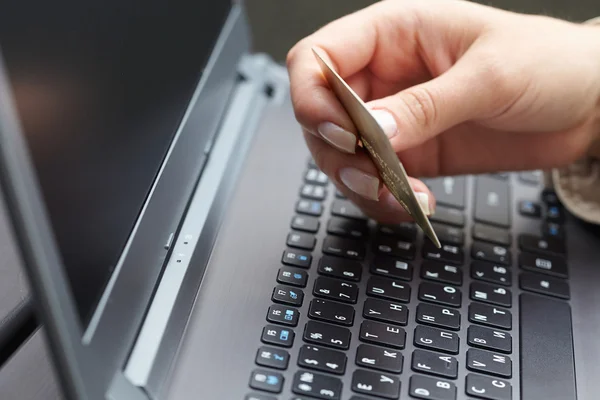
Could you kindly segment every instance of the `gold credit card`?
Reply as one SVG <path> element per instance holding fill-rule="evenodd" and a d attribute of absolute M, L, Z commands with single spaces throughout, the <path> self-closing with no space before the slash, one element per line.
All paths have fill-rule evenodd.
<path fill-rule="evenodd" d="M 363 146 L 367 151 L 377 168 L 381 178 L 388 189 L 407 212 L 416 222 L 435 245 L 440 249 L 441 245 L 434 230 L 419 203 L 409 183 L 408 175 L 384 132 L 362 100 L 325 60 L 313 48 L 313 52 L 329 85 L 349 115 L 357 129 Z"/>

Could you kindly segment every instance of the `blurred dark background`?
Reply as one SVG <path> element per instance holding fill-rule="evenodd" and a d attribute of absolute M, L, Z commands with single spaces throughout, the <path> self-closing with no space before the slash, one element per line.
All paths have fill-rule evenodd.
<path fill-rule="evenodd" d="M 283 61 L 287 52 L 298 40 L 311 33 L 326 23 L 339 17 L 365 7 L 377 1 L 371 0 L 246 0 L 250 20 L 253 32 L 255 46 L 254 51 L 268 53 L 278 61 Z M 600 0 L 495 0 L 485 1 L 480 0 L 476 2 L 517 12 L 549 15 L 573 21 L 583 21 L 600 15 Z"/>

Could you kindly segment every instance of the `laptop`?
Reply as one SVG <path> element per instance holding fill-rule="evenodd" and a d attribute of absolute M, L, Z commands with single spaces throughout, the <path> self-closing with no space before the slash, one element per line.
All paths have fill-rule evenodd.
<path fill-rule="evenodd" d="M 214 2 L 106 0 L 102 2 L 4 2 L 0 14 L 0 178 L 11 222 L 66 399 L 167 399 L 271 400 L 276 399 L 594 399 L 599 390 L 600 275 L 598 233 L 572 217 L 535 171 L 426 179 L 440 204 L 431 219 L 444 246 L 435 249 L 414 224 L 382 225 L 368 219 L 332 185 L 311 159 L 293 115 L 286 68 L 263 54 L 254 54 L 243 3 Z"/>

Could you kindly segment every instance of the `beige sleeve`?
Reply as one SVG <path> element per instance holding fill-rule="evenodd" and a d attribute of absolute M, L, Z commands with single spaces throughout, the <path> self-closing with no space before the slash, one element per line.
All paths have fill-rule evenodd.
<path fill-rule="evenodd" d="M 595 224 L 600 224 L 600 139 L 593 143 L 585 157 L 566 167 L 554 169 L 545 173 L 546 187 L 552 187 L 563 204 L 572 214 L 584 221 Z M 600 17 L 587 21 L 586 23 L 600 25 Z"/>

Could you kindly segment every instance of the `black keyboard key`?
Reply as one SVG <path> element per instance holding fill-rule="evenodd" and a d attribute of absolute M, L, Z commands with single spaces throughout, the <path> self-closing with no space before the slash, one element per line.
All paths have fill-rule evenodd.
<path fill-rule="evenodd" d="M 477 223 L 473 225 L 472 234 L 473 238 L 480 241 L 487 242 L 503 246 L 510 246 L 512 243 L 512 237 L 511 233 L 507 230 L 500 228 L 495 227 Z"/>
<path fill-rule="evenodd" d="M 405 222 L 400 224 L 390 225 L 380 224 L 377 229 L 378 233 L 385 236 L 391 236 L 403 241 L 412 242 L 416 241 L 417 233 L 417 228 L 414 222 Z"/>
<path fill-rule="evenodd" d="M 436 284 L 434 283 L 424 282 L 419 285 L 419 300 L 440 304 L 453 307 L 460 307 L 462 299 L 462 295 L 460 290 L 452 286 Z"/>
<path fill-rule="evenodd" d="M 564 226 L 553 222 L 547 222 L 547 221 L 542 224 L 541 233 L 542 236 L 548 238 L 554 238 L 562 240 L 565 240 L 566 236 L 565 230 Z"/>
<path fill-rule="evenodd" d="M 410 377 L 409 390 L 409 394 L 413 397 L 421 399 L 440 400 L 456 400 L 456 395 L 457 389 L 454 383 L 444 380 L 418 375 L 414 375 Z"/>
<path fill-rule="evenodd" d="M 476 221 L 507 228 L 511 226 L 510 213 L 510 190 L 508 182 L 495 179 L 485 176 L 478 176 L 476 180 L 475 206 L 474 216 Z"/>
<path fill-rule="evenodd" d="M 297 326 L 299 317 L 299 313 L 296 309 L 276 304 L 270 306 L 267 315 L 267 321 L 274 323 L 292 326 Z"/>
<path fill-rule="evenodd" d="M 366 216 L 358 207 L 348 200 L 337 199 L 333 202 L 331 212 L 333 216 L 343 217 L 353 219 L 362 220 L 366 221 L 368 219 Z"/>
<path fill-rule="evenodd" d="M 509 356 L 473 348 L 469 348 L 467 351 L 467 360 L 466 364 L 468 369 L 477 372 L 482 372 L 487 374 L 510 378 L 512 375 L 512 361 Z"/>
<path fill-rule="evenodd" d="M 286 245 L 287 243 L 287 246 L 307 250 L 313 250 L 316 243 L 316 239 L 314 235 L 308 233 L 300 232 L 292 232 L 288 234 Z"/>
<path fill-rule="evenodd" d="M 294 339 L 294 332 L 288 328 L 274 325 L 266 325 L 263 329 L 261 340 L 267 344 L 279 345 L 285 347 L 291 347 L 293 343 Z"/>
<path fill-rule="evenodd" d="M 315 281 L 313 293 L 316 296 L 322 297 L 347 303 L 356 303 L 358 296 L 358 288 L 356 284 L 342 281 L 326 277 L 318 277 Z"/>
<path fill-rule="evenodd" d="M 345 218 L 339 217 L 331 217 L 327 224 L 327 233 L 333 235 L 357 239 L 363 239 L 367 237 L 368 231 L 368 226 L 363 221 L 353 220 Z"/>
<path fill-rule="evenodd" d="M 395 278 L 407 281 L 412 280 L 413 270 L 413 266 L 405 261 L 393 258 L 394 257 L 376 256 L 371 262 L 370 267 L 370 271 L 372 274 Z"/>
<path fill-rule="evenodd" d="M 400 304 L 389 302 L 389 301 L 372 298 L 367 298 L 364 303 L 363 312 L 363 317 L 370 319 L 384 322 L 388 322 L 393 324 L 406 325 L 408 321 L 408 311 L 407 307 Z"/>
<path fill-rule="evenodd" d="M 454 357 L 425 350 L 417 349 L 413 351 L 412 360 L 412 369 L 417 372 L 421 372 L 453 379 L 458 377 L 458 360 Z"/>
<path fill-rule="evenodd" d="M 430 241 L 425 241 L 423 247 L 423 257 L 428 259 L 456 265 L 462 265 L 464 261 L 464 253 L 462 248 L 457 246 L 442 244 L 442 248 L 438 248 Z"/>
<path fill-rule="evenodd" d="M 361 279 L 362 269 L 362 264 L 357 261 L 344 259 L 337 257 L 324 255 L 319 261 L 318 272 L 323 275 L 346 280 L 354 281 L 358 281 Z"/>
<path fill-rule="evenodd" d="M 313 299 L 310 304 L 309 310 L 308 314 L 310 318 L 327 322 L 348 326 L 352 326 L 354 319 L 354 308 L 348 305 L 339 303 L 332 301 L 320 299 Z"/>
<path fill-rule="evenodd" d="M 430 189 L 434 195 L 437 204 L 443 205 L 460 209 L 464 209 L 465 205 L 466 187 L 466 177 L 462 176 L 452 176 L 448 177 L 443 177 L 426 180 L 426 184 Z"/>
<path fill-rule="evenodd" d="M 512 255 L 510 251 L 505 247 L 478 242 L 473 242 L 472 247 L 472 257 L 477 260 L 485 261 L 505 265 L 511 265 L 512 261 Z"/>
<path fill-rule="evenodd" d="M 472 325 L 468 327 L 467 341 L 470 346 L 479 347 L 484 349 L 506 353 L 512 353 L 512 337 L 510 333 L 498 330 L 491 329 L 475 325 Z"/>
<path fill-rule="evenodd" d="M 292 386 L 292 392 L 301 395 L 305 395 L 311 398 L 314 398 L 328 400 L 340 400 L 342 391 L 342 381 L 338 378 L 329 376 L 306 371 L 304 370 L 299 370 L 294 375 Z"/>
<path fill-rule="evenodd" d="M 394 373 L 401 373 L 403 368 L 403 356 L 398 350 L 391 350 L 366 344 L 360 344 L 357 349 L 356 358 L 356 365 L 369 368 Z"/>
<path fill-rule="evenodd" d="M 245 396 L 244 400 L 277 400 L 275 397 L 267 395 L 255 393 L 250 393 Z"/>
<path fill-rule="evenodd" d="M 528 252 L 538 254 L 545 256 L 549 255 L 560 256 L 566 253 L 565 243 L 559 239 L 553 238 L 545 238 L 529 234 L 521 234 L 519 237 L 519 248 L 524 252 Z"/>
<path fill-rule="evenodd" d="M 566 262 L 564 258 L 556 256 L 542 256 L 524 252 L 519 254 L 519 264 L 522 269 L 563 278 L 568 278 L 568 271 Z"/>
<path fill-rule="evenodd" d="M 497 305 L 510 308 L 512 305 L 512 294 L 510 290 L 504 287 L 491 285 L 486 283 L 476 282 L 470 284 L 470 298 L 475 300 L 494 305 Z"/>
<path fill-rule="evenodd" d="M 305 271 L 300 269 L 289 267 L 283 267 L 279 269 L 277 277 L 277 282 L 281 283 L 295 286 L 300 287 L 305 287 L 307 283 L 308 275 Z"/>
<path fill-rule="evenodd" d="M 552 205 L 547 207 L 546 214 L 546 220 L 550 222 L 554 222 L 560 224 L 564 222 L 564 212 L 561 206 L 559 205 Z"/>
<path fill-rule="evenodd" d="M 377 372 L 358 369 L 353 373 L 352 380 L 352 391 L 373 396 L 389 399 L 399 399 L 400 391 L 401 384 L 398 376 Z"/>
<path fill-rule="evenodd" d="M 312 260 L 311 254 L 306 252 L 295 250 L 287 250 L 283 252 L 282 263 L 288 265 L 304 268 L 309 268 L 311 264 Z"/>
<path fill-rule="evenodd" d="M 519 213 L 523 216 L 531 218 L 540 218 L 541 216 L 541 207 L 539 204 L 529 201 L 523 201 L 519 202 Z"/>
<path fill-rule="evenodd" d="M 437 223 L 431 223 L 432 226 L 441 243 L 456 246 L 463 246 L 465 241 L 465 234 L 463 229 L 441 224 Z"/>
<path fill-rule="evenodd" d="M 451 332 L 428 326 L 419 325 L 415 328 L 414 337 L 414 344 L 417 346 L 458 355 L 459 347 L 459 337 L 455 332 Z"/>
<path fill-rule="evenodd" d="M 256 369 L 252 372 L 249 384 L 251 388 L 264 391 L 275 393 L 281 393 L 283 386 L 284 378 L 282 374 L 262 369 Z"/>
<path fill-rule="evenodd" d="M 402 302 L 409 302 L 411 290 L 409 286 L 399 281 L 372 276 L 369 279 L 367 283 L 367 295 Z"/>
<path fill-rule="evenodd" d="M 303 345 L 300 349 L 298 360 L 298 365 L 301 367 L 341 375 L 345 372 L 347 360 L 347 356 L 342 352 L 325 348 L 308 345 Z"/>
<path fill-rule="evenodd" d="M 295 230 L 303 231 L 311 233 L 316 233 L 319 229 L 320 223 L 318 219 L 314 217 L 300 215 L 296 216 L 292 219 L 291 228 Z"/>
<path fill-rule="evenodd" d="M 416 315 L 416 320 L 421 323 L 434 326 L 455 330 L 460 329 L 461 316 L 458 310 L 447 308 L 425 303 L 421 303 L 417 306 Z"/>
<path fill-rule="evenodd" d="M 279 285 L 274 288 L 272 295 L 272 299 L 274 302 L 286 304 L 296 306 L 301 306 L 303 302 L 304 294 L 301 290 L 281 285 Z"/>
<path fill-rule="evenodd" d="M 471 322 L 503 329 L 512 329 L 512 315 L 510 311 L 496 307 L 474 302 L 469 305 L 468 317 Z"/>
<path fill-rule="evenodd" d="M 363 260 L 365 255 L 365 244 L 361 241 L 331 236 L 327 236 L 323 242 L 323 252 L 326 254 L 357 260 Z"/>
<path fill-rule="evenodd" d="M 467 374 L 466 379 L 466 393 L 471 396 L 487 400 L 512 400 L 512 386 L 508 381 L 476 374 Z M 523 397 L 523 399 L 527 399 L 527 397 Z M 547 397 L 539 397 L 546 399 Z"/>
<path fill-rule="evenodd" d="M 520 274 L 519 280 L 521 289 L 528 291 L 560 298 L 565 299 L 570 299 L 570 291 L 568 283 L 564 280 L 528 273 Z"/>
<path fill-rule="evenodd" d="M 434 214 L 429 217 L 430 221 L 444 224 L 451 225 L 458 227 L 463 227 L 465 224 L 465 215 L 462 211 L 455 209 L 442 206 L 436 206 L 435 214 Z"/>
<path fill-rule="evenodd" d="M 305 182 L 309 184 L 326 185 L 329 181 L 329 180 L 326 174 L 321 171 L 317 168 L 309 168 L 306 173 L 305 176 Z"/>
<path fill-rule="evenodd" d="M 519 366 L 521 385 L 521 399 L 573 399 L 577 398 L 575 373 L 571 309 L 570 305 L 564 301 L 527 293 L 522 293 L 519 300 L 520 310 L 519 324 L 520 352 Z"/>
<path fill-rule="evenodd" d="M 362 322 L 360 329 L 360 340 L 368 343 L 377 344 L 398 349 L 403 349 L 405 345 L 406 333 L 404 329 L 396 326 L 373 321 L 366 320 Z"/>
<path fill-rule="evenodd" d="M 345 350 L 349 348 L 351 336 L 351 332 L 346 328 L 309 320 L 306 324 L 303 339 L 307 342 L 321 345 Z"/>
<path fill-rule="evenodd" d="M 373 241 L 373 249 L 379 253 L 388 256 L 396 257 L 407 260 L 414 260 L 416 253 L 416 248 L 414 244 L 415 243 L 399 240 L 393 237 L 379 236 Z"/>
<path fill-rule="evenodd" d="M 302 199 L 297 202 L 295 210 L 299 213 L 308 215 L 313 216 L 321 216 L 323 211 L 323 206 L 321 202 L 310 200 Z"/>
<path fill-rule="evenodd" d="M 512 273 L 507 267 L 482 261 L 473 261 L 471 265 L 471 277 L 476 280 L 508 286 L 512 285 Z"/>
<path fill-rule="evenodd" d="M 551 189 L 544 189 L 542 192 L 541 196 L 542 202 L 543 202 L 548 205 L 560 205 L 560 201 L 558 197 L 555 192 Z"/>
<path fill-rule="evenodd" d="M 308 199 L 322 201 L 327 197 L 327 191 L 325 187 L 320 185 L 305 184 L 301 189 L 300 194 L 301 197 Z"/>
<path fill-rule="evenodd" d="M 443 283 L 447 283 L 460 286 L 462 283 L 462 270 L 458 267 L 452 265 L 448 265 L 434 261 L 425 260 L 421 267 L 421 278 Z"/>
<path fill-rule="evenodd" d="M 290 356 L 288 352 L 282 349 L 275 348 L 266 346 L 263 346 L 258 349 L 255 362 L 261 366 L 277 369 L 283 370 L 287 369 L 289 361 Z"/>

